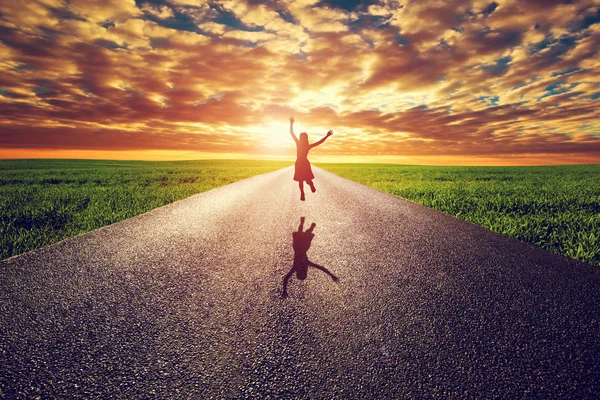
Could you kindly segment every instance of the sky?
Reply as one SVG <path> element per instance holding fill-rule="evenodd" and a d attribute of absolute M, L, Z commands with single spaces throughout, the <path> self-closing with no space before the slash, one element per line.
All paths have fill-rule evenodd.
<path fill-rule="evenodd" d="M 200 0 L 3 0 L 0 6 L 0 158 L 64 157 L 69 158 L 141 159 L 250 158 L 293 159 L 296 150 L 289 134 L 289 116 L 296 116 L 296 133 L 307 131 L 311 143 L 320 139 L 331 128 L 335 133 L 325 144 L 311 151 L 311 160 L 463 165 L 520 165 L 600 163 L 600 0 L 423 0 L 376 1 Z"/>

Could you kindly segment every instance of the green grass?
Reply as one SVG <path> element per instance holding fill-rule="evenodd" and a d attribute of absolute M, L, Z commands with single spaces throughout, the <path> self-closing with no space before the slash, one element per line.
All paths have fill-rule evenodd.
<path fill-rule="evenodd" d="M 110 161 L 77 160 L 0 160 L 0 259 L 15 255 L 120 221 L 150 210 L 210 189 L 228 184 L 246 178 L 288 166 L 292 162 L 266 161 L 212 160 L 176 162 Z"/>
<path fill-rule="evenodd" d="M 229 160 L 169 162 L 63 160 L 1 160 L 0 165 L 0 259 L 53 243 L 136 215 L 207 190 L 242 179 L 288 166 L 291 162 Z M 545 167 L 436 167 L 372 164 L 320 164 L 319 166 L 344 177 L 402 197 L 485 227 L 491 230 L 600 267 L 600 165 Z"/>
<path fill-rule="evenodd" d="M 482 226 L 501 234 L 521 240 L 553 252 L 600 267 L 600 165 L 557 166 L 545 167 L 441 167 L 371 164 L 328 164 L 320 163 L 319 166 L 343 177 L 407 199 Z"/>

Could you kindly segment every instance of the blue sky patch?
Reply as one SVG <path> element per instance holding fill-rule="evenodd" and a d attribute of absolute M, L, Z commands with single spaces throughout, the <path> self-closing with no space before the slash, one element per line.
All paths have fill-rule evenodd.
<path fill-rule="evenodd" d="M 122 49 L 126 49 L 128 44 L 120 45 L 113 41 L 104 39 L 95 39 L 94 44 L 105 48 L 111 50 Z"/>
<path fill-rule="evenodd" d="M 566 85 L 565 81 L 561 81 L 554 84 L 548 86 L 544 89 L 547 93 L 537 99 L 539 101 L 544 98 L 553 96 L 569 92 L 581 83 L 573 83 Z"/>
<path fill-rule="evenodd" d="M 167 5 L 168 6 L 170 5 L 167 1 L 163 0 L 135 0 L 135 3 L 138 8 L 145 4 L 149 4 L 155 6 Z"/>
<path fill-rule="evenodd" d="M 165 20 L 162 20 L 151 15 L 147 15 L 146 18 L 160 25 L 165 27 L 182 31 L 186 31 L 191 32 L 200 33 L 201 31 L 197 26 L 193 19 L 189 16 L 176 10 L 173 10 L 174 18 L 170 18 Z"/>
<path fill-rule="evenodd" d="M 498 105 L 499 97 L 500 96 L 479 96 L 478 98 L 479 100 L 487 102 L 486 106 L 489 107 L 493 107 Z"/>
<path fill-rule="evenodd" d="M 359 34 L 363 28 L 368 27 L 374 27 L 379 29 L 383 29 L 389 27 L 390 25 L 387 17 L 371 15 L 359 15 L 357 19 L 352 21 L 348 21 L 348 25 L 353 32 Z"/>
<path fill-rule="evenodd" d="M 348 11 L 354 11 L 358 9 L 366 9 L 370 5 L 379 3 L 378 1 L 368 0 L 321 0 L 315 5 L 318 7 L 326 7 L 342 9 Z"/>
<path fill-rule="evenodd" d="M 574 36 L 569 36 L 558 39 L 556 39 L 548 35 L 545 39 L 540 42 L 532 49 L 530 51 L 531 54 L 536 54 L 552 45 L 554 52 L 553 56 L 557 57 L 565 53 L 574 46 L 578 38 Z"/>
<path fill-rule="evenodd" d="M 508 64 L 512 61 L 512 57 L 508 56 L 507 57 L 503 57 L 495 60 L 495 64 L 492 65 L 482 66 L 481 69 L 486 72 L 491 74 L 500 75 L 504 75 L 509 69 Z"/>
<path fill-rule="evenodd" d="M 34 70 L 35 68 L 35 66 L 31 64 L 23 63 L 13 68 L 17 71 L 30 70 Z"/>
<path fill-rule="evenodd" d="M 276 11 L 283 20 L 289 23 L 296 24 L 296 22 L 293 16 L 288 11 L 284 10 L 279 10 L 277 11 Z"/>
<path fill-rule="evenodd" d="M 217 11 L 217 16 L 211 19 L 213 22 L 226 25 L 234 29 L 238 30 L 249 31 L 253 32 L 264 31 L 264 28 L 259 26 L 253 27 L 248 26 L 242 23 L 236 16 L 233 12 L 216 7 L 212 9 Z"/>
<path fill-rule="evenodd" d="M 32 91 L 38 96 L 41 95 L 48 94 L 52 93 L 52 90 L 46 87 L 42 86 L 36 88 Z"/>
<path fill-rule="evenodd" d="M 498 3 L 494 2 L 493 2 L 489 4 L 482 12 L 483 15 L 487 16 L 491 14 L 495 11 L 498 6 Z"/>
<path fill-rule="evenodd" d="M 409 39 L 399 34 L 395 37 L 394 42 L 402 46 L 408 45 L 411 43 Z"/>
<path fill-rule="evenodd" d="M 553 72 L 551 75 L 552 77 L 566 75 L 575 72 L 581 71 L 581 69 L 577 67 L 572 67 L 561 71 Z"/>
<path fill-rule="evenodd" d="M 572 32 L 584 30 L 597 23 L 600 23 L 600 9 L 599 9 L 593 14 L 587 15 L 579 22 L 574 22 L 570 28 Z"/>

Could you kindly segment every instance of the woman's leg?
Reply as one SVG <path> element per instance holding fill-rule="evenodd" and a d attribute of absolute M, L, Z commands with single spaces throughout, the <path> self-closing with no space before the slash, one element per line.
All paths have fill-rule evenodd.
<path fill-rule="evenodd" d="M 307 182 L 310 187 L 312 192 L 315 193 L 316 191 L 316 189 L 312 181 L 313 180 L 311 180 L 307 181 Z"/>
<path fill-rule="evenodd" d="M 299 181 L 299 187 L 301 195 L 300 200 L 303 201 L 305 200 L 305 195 L 303 186 L 304 182 L 305 181 Z"/>

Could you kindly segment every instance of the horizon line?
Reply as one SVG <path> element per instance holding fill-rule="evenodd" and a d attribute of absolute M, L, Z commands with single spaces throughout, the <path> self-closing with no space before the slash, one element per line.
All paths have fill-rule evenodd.
<path fill-rule="evenodd" d="M 0 161 L 32 161 L 36 160 L 75 161 L 108 161 L 131 162 L 145 162 L 149 163 L 158 162 L 181 162 L 206 161 L 259 161 L 288 162 L 292 164 L 296 161 L 292 158 L 255 158 L 233 157 L 226 157 L 220 158 L 216 157 L 179 159 L 149 159 L 97 158 L 63 157 L 0 157 Z M 375 164 L 388 165 L 411 166 L 448 167 L 542 167 L 581 166 L 587 166 L 600 165 L 600 162 L 591 162 L 555 164 L 466 164 L 414 163 L 383 161 L 368 160 L 366 161 L 342 161 L 318 160 L 311 163 L 317 165 L 320 164 Z"/>

